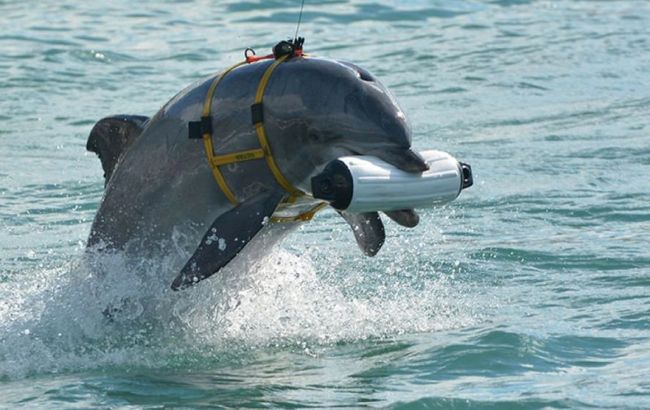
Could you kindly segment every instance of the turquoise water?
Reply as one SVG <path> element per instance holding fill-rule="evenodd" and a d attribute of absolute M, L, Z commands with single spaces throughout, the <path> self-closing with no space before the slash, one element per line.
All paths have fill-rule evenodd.
<path fill-rule="evenodd" d="M 80 261 L 88 231 L 103 190 L 102 171 L 96 156 L 85 152 L 85 140 L 96 119 L 115 113 L 152 114 L 185 85 L 240 60 L 245 46 L 263 50 L 294 33 L 298 1 L 146 2 L 139 6 L 120 0 L 99 6 L 91 2 L 0 2 L 0 407 L 52 408 L 271 407 L 513 408 L 650 407 L 650 15 L 650 3 L 643 1 L 488 1 L 426 0 L 369 2 L 307 1 L 301 32 L 311 53 L 354 62 L 371 70 L 394 92 L 412 123 L 416 149 L 443 149 L 474 166 L 476 184 L 448 207 L 423 211 L 420 227 L 409 231 L 388 223 L 388 241 L 376 259 L 363 258 L 343 220 L 327 211 L 287 240 L 261 268 L 230 278 L 213 279 L 198 289 L 171 294 L 160 280 L 166 258 L 139 261 L 137 268 L 114 254 L 101 261 L 114 275 L 100 282 Z M 127 295 L 128 302 L 119 320 L 107 321 L 100 308 Z M 135 268 L 150 275 L 135 280 L 130 273 Z"/>

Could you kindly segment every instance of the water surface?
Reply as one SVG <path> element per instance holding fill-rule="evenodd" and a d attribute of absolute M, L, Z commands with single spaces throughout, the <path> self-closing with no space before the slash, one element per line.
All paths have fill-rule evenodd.
<path fill-rule="evenodd" d="M 121 407 L 280 407 L 507 408 L 650 407 L 650 257 L 648 233 L 650 229 L 650 4 L 643 1 L 455 1 L 447 0 L 306 2 L 301 32 L 310 53 L 354 62 L 372 71 L 394 92 L 412 122 L 415 148 L 445 150 L 473 165 L 476 184 L 449 207 L 423 211 L 421 225 L 409 231 L 388 223 L 388 241 L 376 259 L 361 256 L 346 225 L 332 212 L 325 212 L 286 241 L 265 265 L 184 293 L 162 293 L 165 258 L 132 262 L 112 254 L 101 261 L 115 275 L 101 282 L 80 262 L 87 235 L 104 188 L 99 160 L 85 151 L 86 136 L 98 118 L 117 113 L 153 115 L 171 96 L 195 80 L 239 61 L 246 46 L 263 51 L 294 33 L 298 1 L 146 2 L 138 5 L 120 0 L 105 4 L 74 2 L 0 2 L 0 407 L 55 408 Z M 111 323 L 101 314 L 101 307 L 127 296 L 123 315 Z M 134 279 L 133 269 L 151 273 Z"/>

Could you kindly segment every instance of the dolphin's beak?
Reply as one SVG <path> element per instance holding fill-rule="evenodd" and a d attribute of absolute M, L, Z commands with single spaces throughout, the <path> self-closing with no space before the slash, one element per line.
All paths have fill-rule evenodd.
<path fill-rule="evenodd" d="M 429 169 L 429 167 L 420 155 L 411 149 L 395 148 L 397 149 L 380 150 L 370 153 L 406 172 L 413 173 L 420 173 Z"/>

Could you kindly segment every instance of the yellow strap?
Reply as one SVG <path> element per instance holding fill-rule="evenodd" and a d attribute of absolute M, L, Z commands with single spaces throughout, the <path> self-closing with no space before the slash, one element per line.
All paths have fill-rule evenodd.
<path fill-rule="evenodd" d="M 260 145 L 264 151 L 267 164 L 272 173 L 279 185 L 294 197 L 303 195 L 303 193 L 294 187 L 292 185 L 284 176 L 274 160 L 266 134 L 264 129 L 263 122 L 259 122 L 255 124 L 256 131 Z M 255 100 L 255 104 L 259 104 L 262 103 L 265 89 L 275 68 L 286 60 L 290 56 L 286 55 L 277 59 L 266 69 L 258 86 Z"/>
<path fill-rule="evenodd" d="M 222 191 L 227 198 L 233 205 L 237 205 L 237 199 L 226 182 L 219 168 L 219 161 L 214 152 L 211 133 L 205 133 L 203 136 L 204 148 L 210 164 L 214 178 Z M 211 115 L 212 103 L 213 97 L 217 86 L 224 77 L 233 70 L 238 67 L 245 64 L 247 62 L 240 62 L 230 67 L 215 79 L 210 86 L 206 95 L 203 107 L 203 117 L 208 117 Z"/>
<path fill-rule="evenodd" d="M 214 80 L 209 89 L 206 95 L 204 103 L 203 112 L 203 116 L 208 116 L 211 114 L 212 102 L 213 96 L 217 86 L 223 78 L 233 70 L 247 63 L 244 61 L 234 65 L 230 67 Z"/>
<path fill-rule="evenodd" d="M 251 150 L 241 151 L 229 154 L 222 155 L 213 157 L 213 164 L 217 166 L 227 165 L 232 163 L 264 158 L 264 151 L 261 149 L 253 149 Z"/>
<path fill-rule="evenodd" d="M 297 198 L 305 194 L 294 187 L 282 174 L 273 157 L 264 128 L 263 121 L 255 124 L 256 131 L 261 148 L 242 151 L 221 155 L 215 155 L 211 133 L 203 133 L 203 139 L 205 151 L 215 180 L 226 197 L 234 206 L 239 202 L 225 180 L 219 168 L 221 166 L 233 163 L 264 158 L 278 184 L 290 194 L 284 203 L 294 203 Z M 226 70 L 213 81 L 209 88 L 204 101 L 202 117 L 211 117 L 213 97 L 217 87 L 221 80 L 234 69 L 247 63 L 243 61 L 232 66 Z M 258 86 L 255 99 L 255 105 L 263 102 L 264 93 L 273 72 L 277 66 L 286 60 L 288 55 L 275 60 L 265 71 Z M 308 221 L 312 219 L 316 213 L 326 207 L 327 203 L 320 203 L 309 210 L 296 216 L 288 217 L 271 217 L 272 222 L 287 222 Z"/>
<path fill-rule="evenodd" d="M 325 208 L 329 204 L 325 203 L 320 203 L 315 206 L 309 210 L 303 213 L 296 216 L 287 217 L 283 217 L 279 216 L 270 218 L 272 222 L 279 222 L 281 223 L 303 221 L 310 221 L 314 217 L 316 213 Z"/>
<path fill-rule="evenodd" d="M 203 138 L 204 146 L 213 175 L 217 183 L 224 194 L 227 198 L 233 205 L 237 205 L 237 200 L 236 198 L 228 186 L 223 176 L 218 167 L 214 162 L 212 139 L 210 134 L 204 134 Z"/>

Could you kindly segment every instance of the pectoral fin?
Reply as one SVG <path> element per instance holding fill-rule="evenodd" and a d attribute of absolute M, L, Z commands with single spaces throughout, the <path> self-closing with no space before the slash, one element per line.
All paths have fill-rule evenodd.
<path fill-rule="evenodd" d="M 375 256 L 379 251 L 385 240 L 385 233 L 383 224 L 379 215 L 377 212 L 355 213 L 350 213 L 343 211 L 338 211 L 341 216 L 345 219 L 352 228 L 356 240 L 363 253 L 368 256 Z"/>
<path fill-rule="evenodd" d="M 231 261 L 262 228 L 278 206 L 284 194 L 280 191 L 261 193 L 238 205 L 231 210 L 219 216 L 212 224 L 202 239 L 197 249 L 170 286 L 174 290 L 180 290 L 196 283 L 214 274 Z"/>

